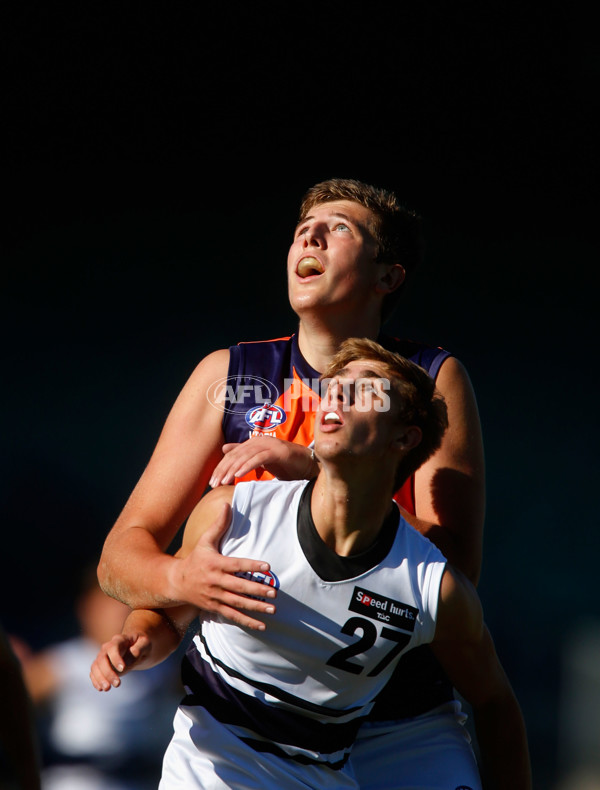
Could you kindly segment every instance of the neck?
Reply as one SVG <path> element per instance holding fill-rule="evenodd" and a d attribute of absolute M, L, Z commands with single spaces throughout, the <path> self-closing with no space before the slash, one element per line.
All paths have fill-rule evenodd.
<path fill-rule="evenodd" d="M 392 501 L 393 479 L 392 474 L 388 475 L 375 464 L 361 464 L 369 467 L 366 473 L 361 470 L 361 474 L 345 473 L 341 475 L 339 470 L 323 464 L 312 493 L 311 510 L 315 526 L 322 540 L 340 556 L 347 556 L 367 550 L 377 538 L 386 516 L 393 505 Z"/>
<path fill-rule="evenodd" d="M 322 372 L 326 369 L 332 357 L 339 349 L 340 344 L 345 340 L 352 337 L 368 338 L 375 341 L 379 334 L 381 326 L 379 315 L 344 316 L 322 317 L 311 313 L 302 315 L 300 319 L 298 334 L 299 349 L 309 365 L 317 371 Z"/>

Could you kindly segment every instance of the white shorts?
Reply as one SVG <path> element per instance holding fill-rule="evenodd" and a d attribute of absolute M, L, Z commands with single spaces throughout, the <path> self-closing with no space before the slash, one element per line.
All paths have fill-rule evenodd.
<path fill-rule="evenodd" d="M 393 722 L 369 722 L 362 725 L 352 751 L 350 761 L 356 778 L 362 790 L 481 790 L 481 781 L 469 734 L 464 725 L 466 718 L 458 701 L 446 703 L 417 717 Z"/>
<path fill-rule="evenodd" d="M 174 717 L 174 735 L 165 753 L 159 790 L 192 790 L 197 787 L 206 790 L 328 790 L 359 790 L 350 768 L 335 770 L 323 765 L 306 765 L 271 754 L 254 750 L 208 713 L 204 708 L 197 706 L 180 706 Z"/>

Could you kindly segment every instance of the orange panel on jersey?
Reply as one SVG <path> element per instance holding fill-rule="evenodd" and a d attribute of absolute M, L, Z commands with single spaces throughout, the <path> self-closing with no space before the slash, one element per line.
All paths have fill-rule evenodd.
<path fill-rule="evenodd" d="M 252 436 L 267 436 L 309 446 L 312 442 L 314 437 L 314 430 L 315 412 L 320 400 L 319 395 L 302 381 L 294 368 L 293 373 L 293 380 L 285 392 L 272 404 L 281 408 L 286 413 L 286 420 L 273 430 L 268 431 L 254 430 Z M 236 478 L 236 482 L 251 480 L 269 480 L 275 477 L 264 469 L 257 469 L 240 478 Z"/>

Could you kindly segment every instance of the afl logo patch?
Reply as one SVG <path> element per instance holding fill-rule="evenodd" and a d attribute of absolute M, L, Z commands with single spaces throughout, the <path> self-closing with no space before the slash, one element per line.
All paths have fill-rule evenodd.
<path fill-rule="evenodd" d="M 279 579 L 277 577 L 271 570 L 265 573 L 261 572 L 256 572 L 245 575 L 249 580 L 267 585 L 276 589 L 279 589 L 280 585 Z"/>
<path fill-rule="evenodd" d="M 271 405 L 258 406 L 248 411 L 245 416 L 246 423 L 254 430 L 265 431 L 274 431 L 279 426 L 285 422 L 287 418 L 285 411 L 280 407 L 270 404 Z"/>
<path fill-rule="evenodd" d="M 251 572 L 241 572 L 234 574 L 237 576 L 246 580 L 266 585 L 278 590 L 280 586 L 279 578 L 271 571 L 265 573 L 261 572 Z M 256 600 L 266 600 L 257 596 L 247 596 L 255 599 Z"/>

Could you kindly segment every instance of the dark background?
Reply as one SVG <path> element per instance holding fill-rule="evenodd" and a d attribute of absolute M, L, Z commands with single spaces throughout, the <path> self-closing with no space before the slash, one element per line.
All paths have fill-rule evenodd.
<path fill-rule="evenodd" d="M 477 393 L 486 443 L 489 494 L 481 594 L 497 646 L 525 710 L 538 788 L 553 788 L 566 769 L 570 721 L 559 725 L 565 680 L 565 652 L 582 624 L 598 622 L 596 480 L 597 402 L 595 273 L 598 263 L 598 49 L 592 19 L 576 5 L 421 4 L 375 4 L 248 4 L 216 10 L 205 5 L 87 4 L 64 11 L 13 9 L 1 35 L 6 89 L 4 95 L 2 334 L 4 345 L 2 494 L 4 547 L 0 587 L 1 621 L 38 648 L 73 631 L 72 597 L 81 564 L 96 560 L 106 534 L 145 465 L 172 402 L 196 363 L 209 351 L 243 340 L 280 336 L 296 328 L 286 297 L 285 259 L 302 192 L 316 181 L 333 176 L 353 177 L 393 189 L 426 218 L 427 258 L 388 329 L 397 334 L 446 346 L 467 364 Z"/>

